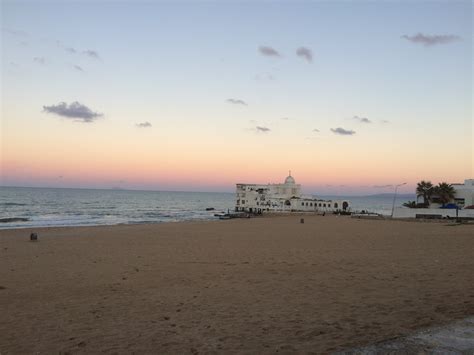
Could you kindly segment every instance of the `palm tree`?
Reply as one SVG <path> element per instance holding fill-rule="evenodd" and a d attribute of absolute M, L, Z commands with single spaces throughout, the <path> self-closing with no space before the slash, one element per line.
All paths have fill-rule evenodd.
<path fill-rule="evenodd" d="M 435 188 L 435 193 L 438 197 L 440 202 L 441 202 L 443 207 L 453 199 L 454 199 L 455 194 L 455 190 L 453 186 L 452 185 L 445 182 L 440 182 Z"/>
<path fill-rule="evenodd" d="M 416 192 L 417 196 L 418 197 L 422 196 L 425 206 L 429 206 L 429 205 L 434 188 L 433 184 L 429 181 L 425 181 L 423 180 L 417 184 Z"/>
<path fill-rule="evenodd" d="M 403 203 L 403 206 L 410 208 L 416 208 L 417 206 L 417 205 L 416 201 L 410 201 Z"/>

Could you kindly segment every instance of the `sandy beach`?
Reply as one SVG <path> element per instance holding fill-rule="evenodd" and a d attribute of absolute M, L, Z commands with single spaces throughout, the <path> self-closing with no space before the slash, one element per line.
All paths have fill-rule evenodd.
<path fill-rule="evenodd" d="M 39 236 L 39 242 L 29 242 L 30 229 L 0 230 L 0 354 L 35 353 L 276 353 L 312 352 L 327 353 L 349 349 L 408 334 L 425 327 L 444 324 L 474 315 L 474 226 L 376 220 L 363 220 L 332 216 L 305 216 L 305 224 L 299 223 L 301 216 L 285 216 L 210 222 L 193 222 L 134 225 L 33 229 Z"/>

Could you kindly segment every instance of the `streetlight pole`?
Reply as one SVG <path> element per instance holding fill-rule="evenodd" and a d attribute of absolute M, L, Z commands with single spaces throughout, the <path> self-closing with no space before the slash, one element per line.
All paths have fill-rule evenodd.
<path fill-rule="evenodd" d="M 408 184 L 406 182 L 404 183 L 402 183 L 395 186 L 394 196 L 393 199 L 391 215 L 391 218 L 393 218 L 395 204 L 396 198 L 398 187 Z"/>

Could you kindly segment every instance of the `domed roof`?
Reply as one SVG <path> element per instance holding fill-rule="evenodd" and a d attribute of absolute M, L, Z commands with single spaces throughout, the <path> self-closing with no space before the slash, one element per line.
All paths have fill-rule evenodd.
<path fill-rule="evenodd" d="M 289 175 L 285 180 L 285 184 L 295 184 L 295 179 L 291 176 L 291 172 L 290 170 Z"/>

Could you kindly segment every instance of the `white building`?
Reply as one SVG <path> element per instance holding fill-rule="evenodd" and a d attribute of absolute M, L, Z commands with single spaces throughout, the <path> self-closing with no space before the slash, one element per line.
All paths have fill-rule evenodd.
<path fill-rule="evenodd" d="M 283 184 L 244 184 L 240 183 L 236 184 L 236 203 L 235 210 L 253 213 L 262 213 L 267 211 L 278 212 L 314 212 L 318 211 L 322 212 L 345 211 L 350 211 L 350 202 L 345 200 L 323 200 L 301 195 L 301 185 L 297 184 L 290 173 Z"/>
<path fill-rule="evenodd" d="M 474 206 L 474 179 L 466 179 L 463 184 L 451 184 L 455 190 L 454 203 L 456 203 L 459 207 L 463 208 L 469 206 Z"/>
<path fill-rule="evenodd" d="M 453 203 L 462 208 L 474 205 L 474 179 L 466 179 L 463 184 L 459 183 L 455 183 L 451 184 L 455 191 L 454 199 L 448 203 Z M 437 195 L 433 194 L 430 206 L 432 208 L 438 208 L 442 206 Z M 417 203 L 423 203 L 424 201 L 423 196 L 417 196 Z"/>
<path fill-rule="evenodd" d="M 452 184 L 455 191 L 454 199 L 450 202 L 456 205 L 461 209 L 449 208 L 440 208 L 442 203 L 436 203 L 437 199 L 435 195 L 429 208 L 414 208 L 400 207 L 395 209 L 393 217 L 396 218 L 456 218 L 456 217 L 474 219 L 474 209 L 469 206 L 474 206 L 474 179 L 466 179 L 463 184 Z M 422 202 L 422 198 L 418 197 L 418 202 Z"/>

